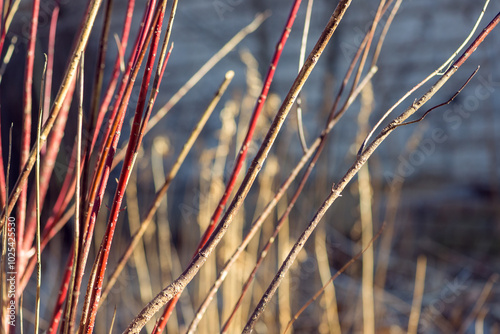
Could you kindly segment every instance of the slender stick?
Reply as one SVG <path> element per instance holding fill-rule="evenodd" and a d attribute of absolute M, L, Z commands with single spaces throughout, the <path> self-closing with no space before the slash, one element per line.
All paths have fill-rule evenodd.
<path fill-rule="evenodd" d="M 155 26 L 160 18 L 162 11 L 158 10 L 150 20 L 149 15 L 145 15 L 143 23 L 146 22 L 142 28 L 143 30 L 147 31 L 146 37 L 142 46 L 140 45 L 141 35 L 138 36 L 136 46 L 141 48 L 136 50 L 131 55 L 126 72 L 122 79 L 122 86 L 119 93 L 120 97 L 115 104 L 113 112 L 113 117 L 109 122 L 107 134 L 103 140 L 98 164 L 95 170 L 92 184 L 87 197 L 87 207 L 85 211 L 86 216 L 83 222 L 85 230 L 82 234 L 82 250 L 79 257 L 78 264 L 78 274 L 76 283 L 74 293 L 78 293 L 83 279 L 84 271 L 90 248 L 96 220 L 104 194 L 111 169 L 112 162 L 120 136 L 125 114 L 134 84 L 146 53 L 150 41 L 156 29 L 151 29 L 147 22 L 150 22 L 152 26 Z M 87 294 L 88 298 L 85 301 L 79 330 L 83 332 L 87 318 L 90 306 L 91 299 L 94 292 L 90 290 L 94 284 L 93 280 L 99 261 L 95 261 L 93 270 L 91 274 L 87 287 Z M 75 311 L 78 304 L 75 301 L 72 306 Z M 154 5 L 154 0 L 150 0 L 149 6 Z M 135 124 L 135 132 L 137 128 L 141 124 Z M 146 74 L 148 75 L 152 72 L 147 70 Z M 72 310 L 72 314 L 77 313 Z"/>
<path fill-rule="evenodd" d="M 52 317 L 49 323 L 50 325 L 47 333 L 56 333 L 63 313 L 63 305 L 67 295 L 73 269 L 74 251 L 74 247 L 73 245 L 69 254 L 67 263 L 65 267 L 64 273 L 59 290 L 58 297 L 54 308 Z"/>
<path fill-rule="evenodd" d="M 128 183 L 129 177 L 137 156 L 137 153 L 140 146 L 149 117 L 151 108 L 144 110 L 147 94 L 158 47 L 161 35 L 161 30 L 167 1 L 163 0 L 157 7 L 158 18 L 155 24 L 153 39 L 151 43 L 148 59 L 142 81 L 141 90 L 140 92 L 126 156 L 124 162 L 113 201 L 105 235 L 101 244 L 100 253 L 96 260 L 94 266 L 97 270 L 97 274 L 93 284 L 89 284 L 91 295 L 87 294 L 86 303 L 90 306 L 87 318 L 82 317 L 82 321 L 80 325 L 80 332 L 91 333 L 93 330 L 98 308 L 103 281 L 110 250 L 123 198 L 124 191 Z M 164 51 L 161 58 L 158 63 L 158 72 L 155 79 L 155 85 L 154 89 L 158 90 L 158 86 L 164 69 L 162 65 L 167 52 Z M 169 33 L 163 46 L 165 51 L 168 44 L 168 39 Z M 172 10 L 175 16 L 175 5 Z M 151 94 L 155 94 L 154 90 Z"/>
<path fill-rule="evenodd" d="M 358 154 L 362 151 L 376 130 L 382 123 L 392 112 L 397 106 L 403 102 L 406 98 L 412 94 L 419 88 L 433 77 L 440 74 L 443 69 L 447 67 L 465 46 L 468 42 L 473 36 L 479 24 L 483 17 L 490 0 L 486 0 L 482 10 L 473 28 L 467 37 L 464 41 L 459 47 L 442 65 L 409 91 L 388 110 L 379 120 L 369 133 L 360 148 Z"/>
<path fill-rule="evenodd" d="M 53 128 L 46 146 L 41 149 L 46 151 L 42 154 L 43 158 L 41 166 L 40 179 L 40 203 L 43 208 L 52 173 L 56 164 L 56 159 L 60 149 L 61 141 L 63 137 L 69 110 L 69 101 L 72 99 L 66 99 Z M 47 115 L 50 110 L 51 93 L 54 51 L 55 33 L 57 23 L 58 11 L 58 7 L 56 7 L 53 12 L 50 29 L 49 43 L 47 57 L 47 62 L 46 81 L 44 89 L 44 101 L 43 118 L 42 125 L 46 121 Z M 22 244 L 25 253 L 32 249 L 35 235 L 36 218 L 35 213 L 35 195 L 33 192 L 28 201 L 27 211 L 26 232 L 25 230 Z M 25 264 L 28 259 L 21 257 L 20 265 L 23 273 Z M 68 96 L 72 95 L 73 89 L 69 89 Z"/>
<path fill-rule="evenodd" d="M 56 30 L 60 8 L 57 4 L 51 15 L 51 18 L 49 32 L 48 48 L 47 55 L 48 59 L 47 61 L 46 84 L 44 88 L 45 92 L 44 103 L 44 109 L 43 107 L 44 115 L 42 124 L 44 124 L 48 116 L 50 109 L 53 75 L 54 54 L 55 46 Z"/>
<path fill-rule="evenodd" d="M 363 323 L 363 334 L 375 334 L 375 307 L 373 277 L 374 277 L 374 251 L 373 247 L 368 247 L 363 255 L 362 264 L 362 301 Z M 358 179 L 359 205 L 361 226 L 361 240 L 362 248 L 371 243 L 373 237 L 373 224 L 372 201 L 372 194 L 373 192 L 368 163 L 359 170 Z M 359 130 L 358 131 L 357 142 L 362 141 L 368 130 L 369 118 L 373 110 L 374 104 L 373 87 L 369 83 L 362 92 L 361 103 L 361 109 L 358 115 Z"/>
<path fill-rule="evenodd" d="M 69 90 L 77 70 L 81 54 L 85 48 L 102 0 L 92 0 L 90 4 L 88 13 L 84 20 L 81 31 L 79 36 L 61 85 L 48 118 L 41 131 L 40 142 L 40 146 L 44 145 L 51 130 L 60 111 L 64 100 Z M 0 223 L 0 228 L 2 227 L 13 208 L 28 177 L 35 163 L 37 154 L 36 144 L 31 151 L 27 161 L 13 188 L 13 192 L 9 197 L 8 203 L 1 214 L 2 220 Z"/>
<path fill-rule="evenodd" d="M 224 80 L 204 113 L 183 147 L 179 155 L 166 178 L 163 184 L 156 194 L 152 204 L 141 224 L 139 228 L 133 236 L 123 255 L 118 262 L 116 268 L 110 276 L 106 285 L 103 291 L 100 303 L 104 301 L 120 275 L 132 253 L 146 231 L 149 225 L 153 220 L 155 214 L 173 179 L 174 179 L 200 133 L 228 86 L 234 75 L 234 72 L 230 71 L 226 75 Z"/>
<path fill-rule="evenodd" d="M 342 330 L 340 324 L 338 302 L 335 285 L 327 283 L 331 276 L 331 271 L 327 246 L 328 244 L 326 238 L 326 229 L 324 225 L 322 229 L 316 233 L 314 242 L 315 246 L 315 253 L 318 264 L 318 272 L 321 280 L 321 284 L 326 287 L 324 291 L 322 314 L 321 322 L 319 326 L 323 326 L 327 325 L 330 333 L 336 333 L 341 334 Z M 323 185 L 324 179 L 321 179 L 321 183 L 317 183 Z M 285 330 L 289 327 L 288 323 Z"/>
<path fill-rule="evenodd" d="M 175 281 L 160 292 L 139 314 L 130 324 L 125 333 L 138 333 L 141 329 L 151 318 L 158 310 L 182 290 L 192 279 L 218 244 L 228 228 L 233 217 L 240 208 L 256 178 L 289 112 L 295 101 L 298 94 L 312 71 L 350 4 L 352 0 L 341 0 L 334 12 L 315 46 L 309 55 L 301 71 L 295 80 L 277 115 L 274 120 L 261 146 L 231 204 L 220 223 L 215 229 L 213 234 L 201 251 L 196 255 L 186 270 Z"/>
<path fill-rule="evenodd" d="M 75 85 L 73 81 L 70 92 L 68 94 L 54 127 L 53 131 L 49 136 L 49 138 L 45 156 L 42 162 L 40 179 L 41 181 L 40 190 L 42 207 L 49 182 L 48 177 L 53 174 L 54 168 L 56 165 L 56 160 L 62 138 L 64 134 L 64 128 L 66 123 L 69 110 Z M 66 193 L 65 191 L 71 180 L 67 178 L 64 182 L 57 200 L 54 206 L 52 216 L 47 220 L 42 233 L 41 248 L 42 252 L 47 243 L 47 231 L 51 230 L 61 208 Z M 22 293 L 35 267 L 36 261 L 36 257 L 32 256 L 27 265 L 22 271 L 23 275 L 17 292 L 18 296 Z M 28 225 L 30 225 L 30 219 L 36 220 L 35 199 L 35 194 L 30 199 L 28 206 L 29 213 L 28 220 Z M 24 240 L 25 242 L 24 249 L 31 252 L 35 232 L 29 235 L 25 232 Z M 74 167 L 73 158 L 71 158 L 68 168 L 69 177 L 72 175 L 72 171 Z M 26 261 L 27 258 L 21 257 L 21 261 Z M 28 240 L 32 240 L 28 244 Z"/>
<path fill-rule="evenodd" d="M 36 159 L 36 173 L 35 177 L 36 187 L 36 213 L 37 218 L 36 225 L 36 246 L 37 268 L 37 281 L 36 294 L 35 317 L 35 334 L 39 333 L 40 320 L 41 278 L 41 262 L 40 235 L 41 237 L 40 228 L 41 217 L 40 194 L 40 144 L 41 146 L 40 140 L 42 123 L 43 113 L 43 99 L 44 93 L 42 89 L 40 92 L 40 104 L 38 116 L 37 136 L 36 149 L 37 154 Z M 41 87 L 44 87 L 47 62 L 47 57 L 45 54 L 45 60 L 42 77 Z"/>
<path fill-rule="evenodd" d="M 331 192 L 317 211 L 313 218 L 295 244 L 270 285 L 261 299 L 247 323 L 243 333 L 250 333 L 255 325 L 257 321 L 277 289 L 282 279 L 289 269 L 311 234 L 328 209 L 339 196 L 346 186 L 377 148 L 398 125 L 402 123 L 425 104 L 448 80 L 469 57 L 477 48 L 491 31 L 500 21 L 500 12 L 488 25 L 476 39 L 462 55 L 445 73 L 421 98 L 416 101 L 381 131 L 379 135 L 372 141 L 360 155 L 358 155 L 356 160 L 341 180 L 332 186 Z"/>
<path fill-rule="evenodd" d="M 245 138 L 243 141 L 237 156 L 230 176 L 223 194 L 197 247 L 195 254 L 204 246 L 212 234 L 227 202 L 234 188 L 248 151 L 260 115 L 265 103 L 283 49 L 287 41 L 302 0 L 295 0 L 292 6 L 286 23 L 279 40 L 276 46 L 275 51 L 269 66 L 263 86 L 253 111 Z M 167 306 L 155 333 L 160 333 L 167 321 L 180 296 L 176 296 Z"/>
<path fill-rule="evenodd" d="M 33 78 L 36 38 L 38 27 L 38 21 L 40 2 L 39 0 L 33 0 L 30 31 L 26 56 L 26 60 L 24 78 L 23 107 L 23 123 L 20 153 L 20 168 L 25 165 L 28 159 L 31 145 L 32 109 Z M 22 247 L 25 228 L 27 208 L 27 182 L 22 187 L 19 196 L 19 201 L 17 207 L 17 212 L 16 227 L 17 231 L 16 236 L 17 254 L 21 254 Z M 34 233 L 36 228 L 36 220 L 33 220 L 31 228 Z M 39 110 L 43 110 L 41 106 Z"/>
<path fill-rule="evenodd" d="M 127 47 L 135 4 L 135 0 L 129 0 L 127 6 L 126 13 L 121 35 L 122 36 L 120 41 L 117 55 L 111 77 L 101 104 L 99 110 L 94 133 L 90 147 L 89 152 L 92 152 L 99 133 L 98 129 L 100 129 L 116 88 L 120 74 L 123 55 Z M 139 35 L 133 50 L 137 50 L 139 46 Z M 143 17 L 142 24 L 144 25 L 145 19 Z"/>
<path fill-rule="evenodd" d="M 73 241 L 73 267 L 69 287 L 69 291 L 74 291 L 74 288 L 77 275 L 77 265 L 80 249 L 80 227 L 81 213 L 80 209 L 81 203 L 81 171 L 80 167 L 81 163 L 82 147 L 83 108 L 84 80 L 84 62 L 85 56 L 83 53 L 80 63 L 79 77 L 78 106 L 78 117 L 76 141 L 76 176 L 75 203 L 75 221 Z M 65 319 L 71 319 L 72 317 L 71 313 L 72 309 L 71 307 L 74 294 L 69 294 L 67 300 L 65 313 Z M 73 333 L 74 322 L 70 321 L 65 321 L 64 333 Z"/>
<path fill-rule="evenodd" d="M 313 4 L 314 0 L 308 0 L 303 32 L 302 37 L 300 53 L 299 62 L 299 67 L 299 72 L 304 62 L 308 36 L 310 25 Z M 302 147 L 303 151 L 306 152 L 307 150 L 307 143 L 305 137 L 302 118 L 302 102 L 301 93 L 297 98 L 297 105 L 296 109 L 297 117 L 297 125 L 299 137 Z"/>
<path fill-rule="evenodd" d="M 91 155 L 94 143 L 92 139 L 100 132 L 96 130 L 101 127 L 100 126 L 106 110 L 99 109 L 99 101 L 102 88 L 107 50 L 108 38 L 111 22 L 112 9 L 113 5 L 113 0 L 107 0 L 106 2 L 103 26 L 101 32 L 99 44 L 99 50 L 96 62 L 96 68 L 91 96 L 90 107 L 90 117 L 87 122 L 86 131 L 86 140 L 84 150 L 84 154 L 82 159 L 83 165 L 77 163 L 78 168 L 77 169 L 80 174 L 80 165 L 83 170 L 83 176 L 81 180 L 80 187 L 77 187 L 82 190 L 82 195 L 87 192 L 91 167 L 90 162 Z M 86 208 L 83 200 L 80 204 L 80 211 L 82 211 Z M 75 180 L 80 183 L 80 177 Z M 98 113 L 102 111 L 102 114 Z M 94 136 L 91 135 L 93 132 Z"/>

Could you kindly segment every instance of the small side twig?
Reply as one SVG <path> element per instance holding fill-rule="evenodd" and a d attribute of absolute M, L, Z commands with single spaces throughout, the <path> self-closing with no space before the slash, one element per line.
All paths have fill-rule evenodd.
<path fill-rule="evenodd" d="M 468 84 L 478 71 L 481 67 L 479 65 L 476 69 L 469 77 L 466 81 L 456 93 L 449 99 L 445 102 L 437 105 L 429 109 L 419 118 L 415 120 L 406 122 L 396 125 L 396 127 L 408 125 L 420 122 L 421 121 L 432 111 L 443 106 L 450 104 L 461 92 Z"/>
<path fill-rule="evenodd" d="M 475 24 L 470 33 L 464 41 L 454 53 L 437 69 L 420 82 L 410 90 L 406 93 L 390 108 L 386 112 L 379 120 L 369 133 L 363 142 L 358 152 L 358 156 L 362 152 L 373 135 L 377 129 L 382 123 L 392 112 L 398 106 L 418 89 L 421 87 L 432 78 L 437 75 L 442 75 L 441 71 L 445 68 L 449 66 L 450 62 L 454 59 L 470 40 L 474 34 L 481 20 L 488 5 L 490 0 L 486 0 L 482 10 Z"/>

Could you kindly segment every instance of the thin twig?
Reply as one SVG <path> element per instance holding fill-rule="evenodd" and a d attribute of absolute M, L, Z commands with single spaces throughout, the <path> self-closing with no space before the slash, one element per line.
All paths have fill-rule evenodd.
<path fill-rule="evenodd" d="M 25 64 L 24 80 L 23 103 L 23 114 L 20 156 L 20 168 L 25 165 L 28 160 L 31 142 L 32 120 L 33 79 L 36 39 L 38 27 L 38 20 L 40 4 L 40 0 L 34 0 L 32 6 L 31 22 Z M 22 254 L 23 248 L 23 239 L 25 231 L 27 209 L 27 202 L 28 188 L 26 183 L 21 187 L 21 191 L 16 209 L 17 213 L 16 224 L 16 233 L 18 249 L 16 254 Z M 32 220 L 32 224 L 26 228 L 32 230 L 33 236 L 36 229 L 36 220 Z M 43 111 L 43 105 L 39 108 Z M 21 265 L 19 269 L 23 267 Z"/>
<path fill-rule="evenodd" d="M 36 214 L 37 218 L 36 225 L 36 246 L 37 268 L 37 280 L 36 295 L 35 318 L 35 334 L 38 334 L 40 323 L 40 302 L 41 296 L 40 292 L 41 286 L 41 270 L 42 272 L 41 262 L 40 235 L 41 237 L 40 229 L 41 217 L 40 194 L 40 140 L 43 115 L 43 100 L 44 94 L 43 90 L 40 90 L 40 103 L 38 116 L 37 135 L 36 150 L 37 154 L 36 159 L 36 172 L 35 176 L 36 188 Z M 47 62 L 47 57 L 45 54 L 45 60 L 42 77 L 41 87 L 44 87 Z"/>
<path fill-rule="evenodd" d="M 366 250 L 372 247 L 373 243 L 379 238 L 383 231 L 386 225 L 384 222 L 378 231 L 374 236 L 370 242 L 358 253 L 354 256 L 335 273 L 326 284 L 324 284 L 322 288 L 316 292 L 314 296 L 312 297 L 297 311 L 289 322 L 283 334 L 286 334 L 293 324 L 308 306 L 314 302 L 325 290 L 333 281 L 343 273 L 355 262 L 364 254 Z"/>
<path fill-rule="evenodd" d="M 395 16 L 399 9 L 402 2 L 402 0 L 397 0 L 393 7 L 379 38 L 379 40 L 375 49 L 372 61 L 371 66 L 375 66 L 375 65 L 378 61 L 383 44 L 385 40 L 385 38 Z M 387 6 L 391 4 L 393 0 L 390 0 L 387 4 Z M 381 16 L 380 17 L 385 13 L 385 9 L 384 9 Z"/>
<path fill-rule="evenodd" d="M 211 237 L 203 248 L 194 258 L 186 270 L 175 281 L 160 292 L 137 316 L 130 324 L 124 333 L 138 333 L 158 310 L 182 290 L 192 279 L 218 244 L 228 228 L 233 217 L 240 208 L 255 180 L 283 124 L 299 93 L 316 64 L 350 4 L 352 0 L 341 0 L 331 17 L 327 25 L 305 63 L 300 73 L 295 80 L 292 86 L 274 120 L 261 146 L 232 202 L 221 221 L 215 229 Z"/>
<path fill-rule="evenodd" d="M 308 36 L 311 18 L 313 4 L 314 0 L 308 0 L 308 4 L 307 6 L 301 45 L 299 60 L 299 65 L 298 72 L 301 68 L 303 66 L 307 44 L 307 40 Z M 305 137 L 303 124 L 302 117 L 302 99 L 300 93 L 297 98 L 296 104 L 297 104 L 296 110 L 297 116 L 297 124 L 299 137 L 302 147 L 304 154 L 307 150 L 307 143 Z"/>
<path fill-rule="evenodd" d="M 475 71 L 471 74 L 464 84 L 461 87 L 452 97 L 445 102 L 437 105 L 427 110 L 421 117 L 416 120 L 405 122 L 401 124 L 398 124 L 396 127 L 408 125 L 416 123 L 421 121 L 432 111 L 443 106 L 450 104 L 461 92 L 468 84 L 478 71 L 480 68 L 480 66 L 478 66 Z"/>
<path fill-rule="evenodd" d="M 389 109 L 386 112 L 379 120 L 369 133 L 363 142 L 358 151 L 358 156 L 363 151 L 368 142 L 375 132 L 376 130 L 382 123 L 392 112 L 396 107 L 400 105 L 403 101 L 428 81 L 435 76 L 440 74 L 441 71 L 450 64 L 450 63 L 463 48 L 473 36 L 481 20 L 488 5 L 490 0 L 486 0 L 482 10 L 473 28 L 470 33 L 464 41 L 448 60 L 447 60 L 437 69 L 420 82 L 413 88 L 406 93 Z"/>
<path fill-rule="evenodd" d="M 299 8 L 302 0 L 295 0 L 290 10 L 288 18 L 278 42 L 277 42 L 274 53 L 269 66 L 264 83 L 250 119 L 247 132 L 236 157 L 234 165 L 222 196 L 212 215 L 208 225 L 198 245 L 194 255 L 203 247 L 211 236 L 220 217 L 231 195 L 246 157 L 261 113 L 268 95 L 274 76 L 277 67 L 283 50 L 287 41 L 295 20 Z M 161 330 L 168 319 L 179 297 L 177 295 L 167 306 L 165 310 L 161 321 L 158 326 L 158 330 L 155 334 Z"/>
<path fill-rule="evenodd" d="M 374 288 L 373 282 L 374 276 L 374 251 L 373 247 L 368 247 L 363 255 L 362 262 L 362 292 L 363 334 L 375 334 L 375 313 Z M 361 243 L 363 247 L 371 243 L 373 236 L 372 194 L 373 192 L 368 163 L 360 169 L 358 176 L 359 209 L 360 213 L 361 229 Z M 369 83 L 362 92 L 361 103 L 361 109 L 358 115 L 358 122 L 359 126 L 357 143 L 362 140 L 368 130 L 369 122 L 369 118 L 373 110 L 374 102 L 373 87 Z"/>
<path fill-rule="evenodd" d="M 141 88 L 135 114 L 126 155 L 111 208 L 105 235 L 101 244 L 99 255 L 94 263 L 94 267 L 96 269 L 96 276 L 93 281 L 89 280 L 85 302 L 89 307 L 87 317 L 82 317 L 79 333 L 90 333 L 94 330 L 95 320 L 97 313 L 102 286 L 107 265 L 109 254 L 123 198 L 124 191 L 128 183 L 131 172 L 135 164 L 137 154 L 144 134 L 143 130 L 147 124 L 149 117 L 150 108 L 144 109 L 153 68 L 156 57 L 156 52 L 159 44 L 167 0 L 163 0 L 158 6 L 154 25 L 148 34 L 147 40 L 152 32 L 154 32 L 149 54 L 142 81 Z M 157 79 L 163 72 L 161 66 L 164 61 L 160 59 L 159 64 L 159 74 L 156 75 L 155 84 Z M 151 94 L 156 97 L 154 90 Z M 163 58 L 167 55 L 162 53 Z M 140 53 L 143 54 L 146 48 Z"/>
<path fill-rule="evenodd" d="M 45 90 L 44 105 L 43 112 L 44 110 L 44 117 L 41 124 L 44 124 L 48 116 L 50 109 L 51 99 L 53 71 L 55 43 L 58 18 L 59 16 L 59 5 L 56 5 L 51 15 L 51 18 L 49 32 L 49 37 L 47 49 L 48 49 L 47 54 L 48 59 L 47 64 L 46 81 L 46 85 L 42 88 Z"/>
<path fill-rule="evenodd" d="M 148 211 L 139 228 L 132 237 L 132 238 L 124 253 L 118 262 L 116 268 L 110 276 L 106 285 L 103 290 L 101 301 L 101 305 L 116 282 L 118 277 L 124 268 L 134 249 L 146 231 L 162 201 L 171 183 L 176 176 L 189 152 L 219 101 L 234 76 L 234 72 L 230 71 L 226 75 L 224 80 L 207 108 L 190 135 L 161 187 L 157 192 L 151 206 Z"/>
<path fill-rule="evenodd" d="M 75 221 L 73 241 L 73 267 L 69 287 L 69 291 L 74 291 L 74 289 L 77 273 L 77 265 L 80 249 L 80 230 L 81 210 L 80 212 L 81 204 L 81 170 L 79 166 L 81 165 L 82 147 L 83 108 L 84 80 L 84 61 L 85 55 L 83 54 L 81 58 L 78 78 L 79 83 L 78 98 L 78 116 L 76 142 L 76 167 L 77 165 L 75 179 L 76 177 L 75 200 Z M 72 317 L 71 313 L 72 311 L 71 305 L 74 294 L 69 294 L 67 298 L 65 319 L 71 319 Z M 74 322 L 70 321 L 65 321 L 64 333 L 73 333 Z"/>
<path fill-rule="evenodd" d="M 398 125 L 402 123 L 424 105 L 448 80 L 469 57 L 477 48 L 491 31 L 500 21 L 500 12 L 488 25 L 476 39 L 462 55 L 446 72 L 421 98 L 416 101 L 399 116 L 383 129 L 380 133 L 356 159 L 354 163 L 340 181 L 332 186 L 331 192 L 320 207 L 293 247 L 289 254 L 258 304 L 246 325 L 243 333 L 250 333 L 267 305 L 275 293 L 281 281 L 286 274 L 315 228 L 326 212 L 337 198 L 341 196 L 341 193 L 347 185 L 377 148 Z"/>
<path fill-rule="evenodd" d="M 56 333 L 63 313 L 63 305 L 67 295 L 73 269 L 74 253 L 74 247 L 73 245 L 69 254 L 67 262 L 64 268 L 64 274 L 60 284 L 58 296 L 54 308 L 52 317 L 49 323 L 50 324 L 47 333 Z"/>

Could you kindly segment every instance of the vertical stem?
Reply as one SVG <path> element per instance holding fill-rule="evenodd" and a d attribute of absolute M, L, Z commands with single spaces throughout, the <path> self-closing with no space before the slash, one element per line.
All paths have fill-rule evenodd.
<path fill-rule="evenodd" d="M 32 94 L 34 62 L 36 41 L 36 37 L 38 26 L 38 21 L 40 2 L 39 0 L 34 0 L 32 10 L 30 32 L 26 57 L 24 80 L 23 105 L 23 125 L 21 141 L 20 158 L 20 169 L 24 166 L 28 160 L 30 151 L 31 141 L 32 113 Z M 26 206 L 27 198 L 27 185 L 26 183 L 20 188 L 19 201 L 17 207 L 16 232 L 16 254 L 22 254 L 23 248 L 23 241 L 27 210 Z M 19 275 L 16 281 L 19 282 Z M 20 260 L 16 262 L 20 265 Z M 18 269 L 22 269 L 18 265 Z M 34 226 L 32 226 L 34 231 Z"/>
<path fill-rule="evenodd" d="M 36 214 L 37 218 L 36 225 L 36 246 L 37 268 L 37 282 L 36 295 L 35 318 L 35 334 L 38 334 L 39 330 L 40 312 L 40 302 L 41 294 L 40 296 L 41 282 L 41 260 L 40 237 L 41 236 L 40 229 L 41 214 L 40 199 L 40 144 L 42 122 L 43 114 L 42 110 L 43 106 L 43 98 L 44 94 L 42 89 L 41 91 L 40 96 L 40 103 L 38 119 L 36 150 L 36 173 L 35 177 L 36 185 Z M 41 87 L 44 87 L 45 76 L 47 64 L 47 57 L 45 57 L 45 62 L 43 72 Z"/>
<path fill-rule="evenodd" d="M 427 258 L 422 255 L 418 257 L 417 264 L 417 268 L 415 278 L 415 282 L 413 298 L 411 312 L 410 314 L 407 334 L 417 334 L 417 332 L 420 316 L 422 302 L 425 283 L 426 270 Z"/>
<path fill-rule="evenodd" d="M 363 255 L 362 268 L 362 294 L 363 316 L 363 334 L 375 334 L 374 288 L 373 284 L 374 274 L 374 252 L 373 247 L 368 247 Z M 362 241 L 362 247 L 363 249 L 369 245 L 373 238 L 372 200 L 372 194 L 373 192 L 370 179 L 368 164 L 365 164 L 360 170 L 358 176 L 359 199 Z M 368 122 L 373 106 L 374 101 L 373 96 L 373 90 L 370 82 L 362 92 L 362 103 L 361 110 L 358 117 L 359 130 L 358 139 L 358 145 L 360 145 L 368 130 Z"/>
<path fill-rule="evenodd" d="M 86 318 L 82 317 L 79 332 L 91 333 L 93 331 L 101 294 L 105 271 L 114 234 L 122 202 L 125 189 L 128 183 L 131 171 L 133 168 L 142 139 L 149 117 L 149 108 L 144 112 L 147 94 L 161 34 L 161 30 L 167 1 L 165 0 L 158 4 L 156 21 L 154 27 L 154 32 L 147 63 L 143 78 L 135 115 L 133 123 L 126 155 L 111 209 L 105 236 L 101 244 L 100 252 L 93 267 L 97 269 L 95 281 L 88 285 L 93 287 L 87 295 L 86 302 L 90 307 Z M 160 60 L 158 66 L 158 71 L 157 79 L 163 72 L 163 60 Z"/>
<path fill-rule="evenodd" d="M 75 207 L 75 221 L 73 241 L 73 262 L 71 278 L 69 284 L 69 291 L 73 291 L 77 274 L 77 265 L 80 249 L 80 227 L 81 213 L 80 209 L 81 195 L 81 171 L 82 141 L 83 113 L 84 76 L 84 54 L 82 54 L 80 64 L 79 76 L 78 105 L 78 116 L 76 142 L 76 170 Z M 74 321 L 71 321 L 75 316 L 70 312 L 74 311 L 71 307 L 74 294 L 70 293 L 67 298 L 65 319 L 67 319 L 65 322 L 64 333 L 73 333 Z"/>
<path fill-rule="evenodd" d="M 44 103 L 43 112 L 44 116 L 43 117 L 42 124 L 44 124 L 48 116 L 50 109 L 51 98 L 53 71 L 54 57 L 55 43 L 57 23 L 59 14 L 59 6 L 57 5 L 54 9 L 51 16 L 48 45 L 47 58 L 46 84 L 43 88 L 45 91 Z"/>

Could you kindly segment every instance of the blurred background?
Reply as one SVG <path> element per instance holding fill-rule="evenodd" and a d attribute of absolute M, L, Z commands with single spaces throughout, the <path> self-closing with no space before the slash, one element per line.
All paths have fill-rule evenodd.
<path fill-rule="evenodd" d="M 479 72 L 451 104 L 433 111 L 422 122 L 397 129 L 368 161 L 371 217 L 375 234 L 385 220 L 386 226 L 374 247 L 376 333 L 405 333 L 413 299 L 417 258 L 426 258 L 426 273 L 418 331 L 422 333 L 474 333 L 484 323 L 484 333 L 500 333 L 500 290 L 495 283 L 500 266 L 500 65 L 500 33 L 495 29 L 453 78 L 419 113 L 450 98 L 480 64 Z M 180 1 L 171 39 L 175 44 L 156 105 L 160 108 L 201 66 L 258 13 L 271 10 L 271 16 L 213 68 L 145 138 L 127 196 L 127 201 L 109 264 L 113 267 L 145 211 L 192 129 L 228 70 L 235 70 L 236 76 L 172 185 L 143 243 L 105 303 L 107 311 L 99 314 L 96 332 L 104 332 L 116 304 L 119 316 L 115 328 L 122 330 L 148 300 L 179 275 L 191 258 L 192 253 L 221 196 L 276 45 L 293 1 L 192 0 Z M 257 278 L 252 291 L 230 332 L 239 332 L 292 245 L 330 191 L 354 161 L 362 137 L 397 100 L 450 57 L 471 31 L 484 5 L 482 1 L 452 0 L 404 0 L 389 30 L 373 81 L 335 127 L 312 175 Z M 257 328 L 258 333 L 281 333 L 291 316 L 339 269 L 361 249 L 360 184 L 356 178 L 332 206 L 303 252 Z M 183 332 L 217 274 L 245 233 L 303 154 L 297 132 L 296 113 L 292 110 L 251 193 L 217 252 L 185 292 L 168 327 L 169 333 Z M 306 141 L 310 143 L 320 134 L 347 68 L 375 14 L 378 2 L 360 0 L 354 1 L 302 91 L 303 118 Z M 343 333 L 358 333 L 363 331 L 361 293 L 362 264 L 359 260 L 343 273 L 319 300 L 307 308 L 294 324 L 294 333 L 335 332 L 335 313 Z M 295 190 L 294 184 L 266 222 L 258 239 L 254 240 L 224 284 L 200 326 L 199 333 L 215 333 L 225 321 L 258 254 Z M 281 102 L 297 75 L 306 4 L 304 0 L 280 60 L 265 110 L 246 161 L 251 162 Z M 22 11 L 17 15 L 7 39 L 18 36 L 14 56 L 5 73 L 2 84 L 2 143 L 8 142 L 7 124 L 20 125 L 24 55 L 26 48 L 26 21 L 30 18 L 31 1 L 21 1 Z M 56 62 L 65 63 L 85 4 L 61 1 L 61 14 L 56 43 Z M 306 53 L 311 50 L 338 2 L 315 0 Z M 60 152 L 48 199 L 55 201 L 75 138 L 69 127 Z M 55 3 L 43 0 L 34 83 L 39 82 L 48 33 L 48 20 Z M 46 264 L 44 277 L 58 277 L 65 259 L 60 250 L 70 246 L 61 237 L 50 244 L 47 251 L 55 260 Z M 86 67 L 91 75 L 94 70 L 100 27 L 96 25 L 86 53 Z M 50 316 L 58 283 L 44 279 L 45 318 Z M 124 15 L 125 0 L 115 1 L 112 32 L 119 33 Z M 388 120 L 400 114 L 437 79 L 433 79 L 395 110 Z M 476 34 L 500 11 L 500 2 L 491 2 Z M 95 228 L 98 241 L 104 230 L 108 209 L 103 206 L 100 225 Z M 366 124 L 359 117 L 362 104 L 372 109 Z M 108 47 L 110 69 L 116 56 L 116 45 Z M 136 26 L 142 14 L 143 1 L 137 1 Z M 55 82 L 60 82 L 64 65 L 55 68 Z M 76 113 L 71 111 L 68 124 L 76 127 Z M 110 204 L 114 191 L 109 190 L 103 204 Z M 122 133 L 129 134 L 130 124 L 127 120 Z M 137 102 L 138 90 L 133 93 L 132 106 Z M 18 170 L 17 157 L 13 158 L 13 171 Z M 34 281 L 26 293 L 34 293 Z M 14 153 L 20 144 L 13 140 Z"/>

